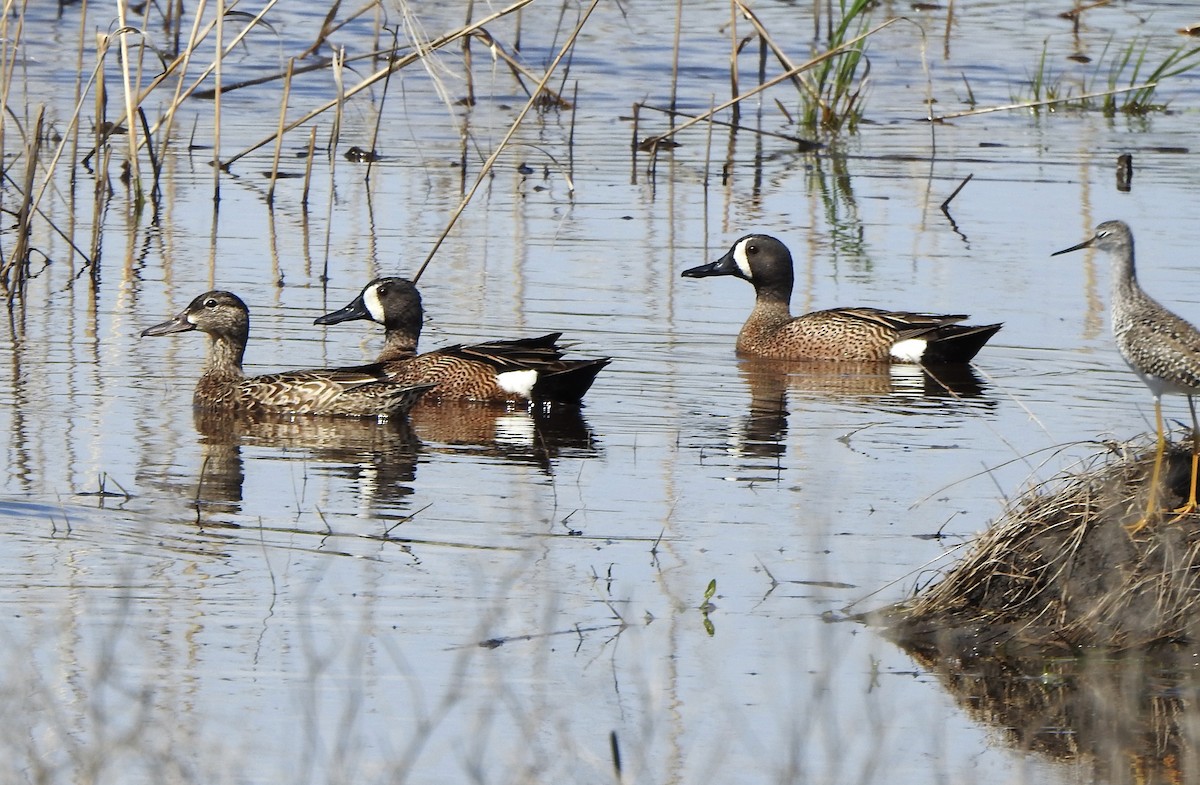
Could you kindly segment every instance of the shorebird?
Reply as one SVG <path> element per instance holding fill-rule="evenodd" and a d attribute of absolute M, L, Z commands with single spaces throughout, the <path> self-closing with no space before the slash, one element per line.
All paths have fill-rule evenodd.
<path fill-rule="evenodd" d="M 1165 434 L 1160 397 L 1168 393 L 1186 395 L 1192 420 L 1192 457 L 1189 495 L 1186 503 L 1174 511 L 1176 520 L 1197 510 L 1197 474 L 1200 467 L 1200 438 L 1193 395 L 1200 393 L 1200 333 L 1192 324 L 1173 313 L 1144 292 L 1136 278 L 1133 235 L 1128 226 L 1120 221 L 1107 221 L 1098 225 L 1093 236 L 1083 242 L 1052 254 L 1059 255 L 1092 246 L 1107 253 L 1111 260 L 1111 313 L 1112 329 L 1119 352 L 1130 367 L 1149 388 L 1154 398 L 1157 442 L 1146 512 L 1140 520 L 1126 527 L 1131 534 L 1137 533 L 1148 524 L 1155 512 L 1157 491 L 1165 449 Z"/>

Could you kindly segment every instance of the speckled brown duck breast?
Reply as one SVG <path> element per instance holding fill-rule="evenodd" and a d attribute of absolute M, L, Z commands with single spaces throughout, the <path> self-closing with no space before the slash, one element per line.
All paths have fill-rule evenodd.
<path fill-rule="evenodd" d="M 967 315 L 888 311 L 865 307 L 835 308 L 792 317 L 789 309 L 793 285 L 793 264 L 790 252 L 780 240 L 764 234 L 751 234 L 738 239 L 727 253 L 717 261 L 683 271 L 683 277 L 734 276 L 750 281 L 756 289 L 756 304 L 738 336 L 737 349 L 739 353 L 777 359 L 870 362 L 905 362 L 936 364 L 969 362 L 1002 325 L 996 324 L 976 326 L 959 324 Z"/>
<path fill-rule="evenodd" d="M 320 317 L 314 323 L 326 325 L 359 319 L 375 321 L 385 326 L 385 344 L 377 360 L 383 363 L 394 380 L 407 384 L 433 383 L 437 385 L 430 397 L 508 403 L 551 402 L 578 404 L 590 388 L 597 374 L 610 362 L 609 358 L 563 360 L 564 349 L 557 342 L 562 333 L 553 333 L 533 338 L 494 341 L 472 345 L 458 344 L 422 354 L 416 353 L 423 322 L 423 309 L 419 292 L 411 281 L 397 277 L 382 277 L 371 281 L 353 301 L 343 308 Z"/>
<path fill-rule="evenodd" d="M 243 375 L 242 361 L 249 333 L 249 312 L 243 301 L 232 293 L 214 290 L 196 297 L 182 312 L 172 319 L 144 330 L 141 336 L 157 336 L 195 330 L 208 334 L 210 341 L 206 365 L 194 391 L 193 405 L 206 410 L 246 412 L 261 411 L 286 414 L 360 416 L 378 416 L 404 413 L 432 386 L 427 384 L 410 385 L 394 381 L 380 363 L 347 368 L 298 370 L 252 377 Z"/>

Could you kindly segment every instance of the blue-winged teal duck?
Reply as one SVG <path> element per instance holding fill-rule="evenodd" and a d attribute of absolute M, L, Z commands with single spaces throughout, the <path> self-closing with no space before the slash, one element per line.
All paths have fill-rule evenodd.
<path fill-rule="evenodd" d="M 259 411 L 290 414 L 360 416 L 375 416 L 404 413 L 432 386 L 427 384 L 404 385 L 393 380 L 380 363 L 348 368 L 299 370 L 251 377 L 243 376 L 242 361 L 249 333 L 249 312 L 243 301 L 234 294 L 223 291 L 210 291 L 197 297 L 173 319 L 143 330 L 141 336 L 157 336 L 195 330 L 206 333 L 210 340 L 205 369 L 195 388 L 193 403 L 199 409 L 244 412 Z"/>
<path fill-rule="evenodd" d="M 1154 400 L 1157 436 L 1155 459 L 1151 475 L 1148 507 L 1141 519 L 1126 528 L 1133 534 L 1147 525 L 1154 513 L 1165 446 L 1161 401 L 1162 394 L 1181 394 L 1187 397 L 1193 425 L 1191 474 L 1188 499 L 1182 507 L 1174 511 L 1177 519 L 1197 510 L 1197 488 L 1200 465 L 1200 431 L 1193 396 L 1200 394 L 1200 331 L 1149 296 L 1140 286 L 1136 277 L 1133 235 L 1128 226 L 1120 221 L 1106 221 L 1097 227 L 1092 237 L 1072 247 L 1056 252 L 1054 256 L 1090 247 L 1106 252 L 1111 257 L 1111 322 L 1116 344 L 1123 359 L 1150 389 Z"/>
<path fill-rule="evenodd" d="M 358 319 L 372 320 L 385 326 L 385 344 L 376 361 L 383 362 L 396 380 L 407 384 L 436 383 L 430 397 L 507 403 L 550 402 L 578 404 L 589 389 L 600 370 L 610 362 L 609 358 L 578 360 L 562 360 L 564 349 L 557 344 L 560 332 L 534 338 L 497 341 L 471 345 L 454 345 L 417 355 L 417 346 L 423 323 L 423 309 L 419 292 L 411 281 L 398 277 L 382 277 L 371 281 L 353 301 L 341 309 L 317 318 L 315 324 L 328 325 Z"/>
<path fill-rule="evenodd" d="M 927 364 L 968 362 L 1003 325 L 997 324 L 979 326 L 959 325 L 968 316 L 886 311 L 867 307 L 841 308 L 817 311 L 793 318 L 789 310 L 793 284 L 793 264 L 789 249 L 775 237 L 753 233 L 737 240 L 729 251 L 717 261 L 683 271 L 685 278 L 730 275 L 745 279 L 756 287 L 756 304 L 737 337 L 738 353 L 778 359 L 874 362 L 907 362 Z"/>

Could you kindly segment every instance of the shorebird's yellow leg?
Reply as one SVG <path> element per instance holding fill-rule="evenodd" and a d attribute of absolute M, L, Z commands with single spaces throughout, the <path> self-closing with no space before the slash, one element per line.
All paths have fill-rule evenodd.
<path fill-rule="evenodd" d="M 1198 434 L 1197 419 L 1195 405 L 1192 396 L 1187 396 L 1193 425 L 1192 438 L 1192 450 L 1191 473 L 1188 499 L 1185 505 L 1175 510 L 1176 515 L 1172 522 L 1177 521 L 1185 516 L 1193 513 L 1197 508 L 1197 476 L 1200 465 L 1200 434 Z"/>
<path fill-rule="evenodd" d="M 1161 397 L 1155 396 L 1155 407 L 1157 438 L 1157 445 L 1154 464 L 1149 485 L 1149 499 L 1146 511 L 1142 518 L 1138 521 L 1125 527 L 1129 534 L 1133 535 L 1139 532 L 1148 525 L 1157 505 L 1158 486 L 1165 446 L 1165 435 L 1163 425 L 1161 407 Z"/>

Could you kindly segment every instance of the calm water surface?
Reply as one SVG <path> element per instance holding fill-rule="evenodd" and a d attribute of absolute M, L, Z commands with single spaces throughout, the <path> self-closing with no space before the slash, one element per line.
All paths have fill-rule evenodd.
<path fill-rule="evenodd" d="M 375 274 L 413 274 L 526 96 L 480 45 L 474 48 L 476 107 L 445 106 L 420 66 L 348 104 L 336 154 L 319 156 L 306 209 L 300 179 L 282 180 L 268 205 L 269 144 L 223 174 L 214 211 L 211 101 L 185 103 L 176 146 L 164 156 L 163 199 L 138 214 L 113 162 L 112 194 L 93 217 L 92 176 L 57 177 L 42 209 L 83 248 L 99 248 L 96 276 L 42 223 L 33 241 L 50 258 L 0 329 L 8 360 L 0 374 L 0 420 L 9 467 L 1 498 L 5 723 L 0 724 L 6 779 L 48 782 L 612 782 L 614 734 L 627 782 L 1127 782 L 1153 754 L 1130 747 L 1127 767 L 1102 765 L 1080 728 L 1074 755 L 1034 751 L 873 630 L 841 619 L 908 596 L 1023 490 L 1099 450 L 1098 440 L 1135 438 L 1151 426 L 1151 396 L 1118 358 L 1107 329 L 1108 262 L 1085 254 L 1049 259 L 1107 218 L 1126 219 L 1137 234 L 1143 284 L 1186 317 L 1200 319 L 1193 149 L 1200 84 L 1189 75 L 1162 84 L 1172 111 L 1138 119 L 1077 112 L 1001 112 L 930 126 L 919 118 L 968 108 L 1020 101 L 1040 57 L 1074 90 L 1096 67 L 1066 59 L 1142 35 L 1157 63 L 1196 19 L 1191 4 L 1131 2 L 1089 12 L 1076 38 L 1055 4 L 999 2 L 923 12 L 884 2 L 871 20 L 909 14 L 872 40 L 866 125 L 815 155 L 768 137 L 695 127 L 654 168 L 629 158 L 631 104 L 670 102 L 673 24 L 657 3 L 600 7 L 583 31 L 568 76 L 577 109 L 531 116 L 420 281 L 428 317 L 423 346 L 563 331 L 580 356 L 613 356 L 578 414 L 555 417 L 453 406 L 417 411 L 408 422 L 273 422 L 235 428 L 193 417 L 189 394 L 205 349 L 199 336 L 137 337 L 213 285 L 239 292 L 253 310 L 249 371 L 364 362 L 379 349 L 380 331 L 360 323 L 318 329 L 311 319 L 348 301 Z M 767 366 L 735 357 L 733 339 L 752 302 L 752 287 L 734 279 L 681 280 L 680 270 L 715 258 L 747 231 L 777 233 L 797 256 L 796 310 L 852 304 L 964 313 L 1005 326 L 950 395 L 918 371 Z M 29 11 L 12 102 L 24 118 L 42 103 L 61 132 L 73 109 L 78 32 L 116 28 L 100 11 Z M 728 95 L 728 3 L 688 3 L 680 58 L 679 107 L 699 112 Z M 228 62 L 226 81 L 275 72 L 311 43 L 326 9 L 288 8 Z M 225 160 L 259 140 L 276 121 L 282 88 L 274 83 L 225 96 L 220 145 Z M 532 71 L 542 69 L 578 12 L 536 0 L 521 22 L 522 55 Z M 754 9 L 797 62 L 809 54 L 811 9 L 764 2 Z M 794 110 L 791 87 L 743 109 L 742 124 L 796 135 L 774 99 Z M 325 69 L 296 80 L 291 117 L 335 95 Z M 352 55 L 372 49 L 378 20 L 364 17 L 333 36 Z M 428 36 L 459 27 L 463 14 L 414 5 Z M 433 70 L 452 99 L 465 93 L 457 48 Z M 308 125 L 285 138 L 282 168 L 302 174 Z M 350 145 L 373 146 L 384 156 L 370 171 L 341 157 Z M 1114 189 L 1114 159 L 1134 155 L 1133 191 Z M 664 116 L 642 111 L 642 135 L 667 130 Z M 973 178 L 944 215 L 937 207 L 968 174 Z M 751 44 L 740 61 L 746 81 L 757 67 Z M 512 20 L 491 26 L 501 41 L 516 36 Z M 324 147 L 334 118 L 313 121 Z M 710 581 L 717 583 L 707 616 L 699 609 Z M 1182 401 L 1168 399 L 1169 416 L 1187 419 Z M 115 94 L 121 74 L 114 58 L 106 73 Z M 471 134 L 464 179 L 460 128 Z M 561 170 L 573 158 L 573 195 Z"/>

